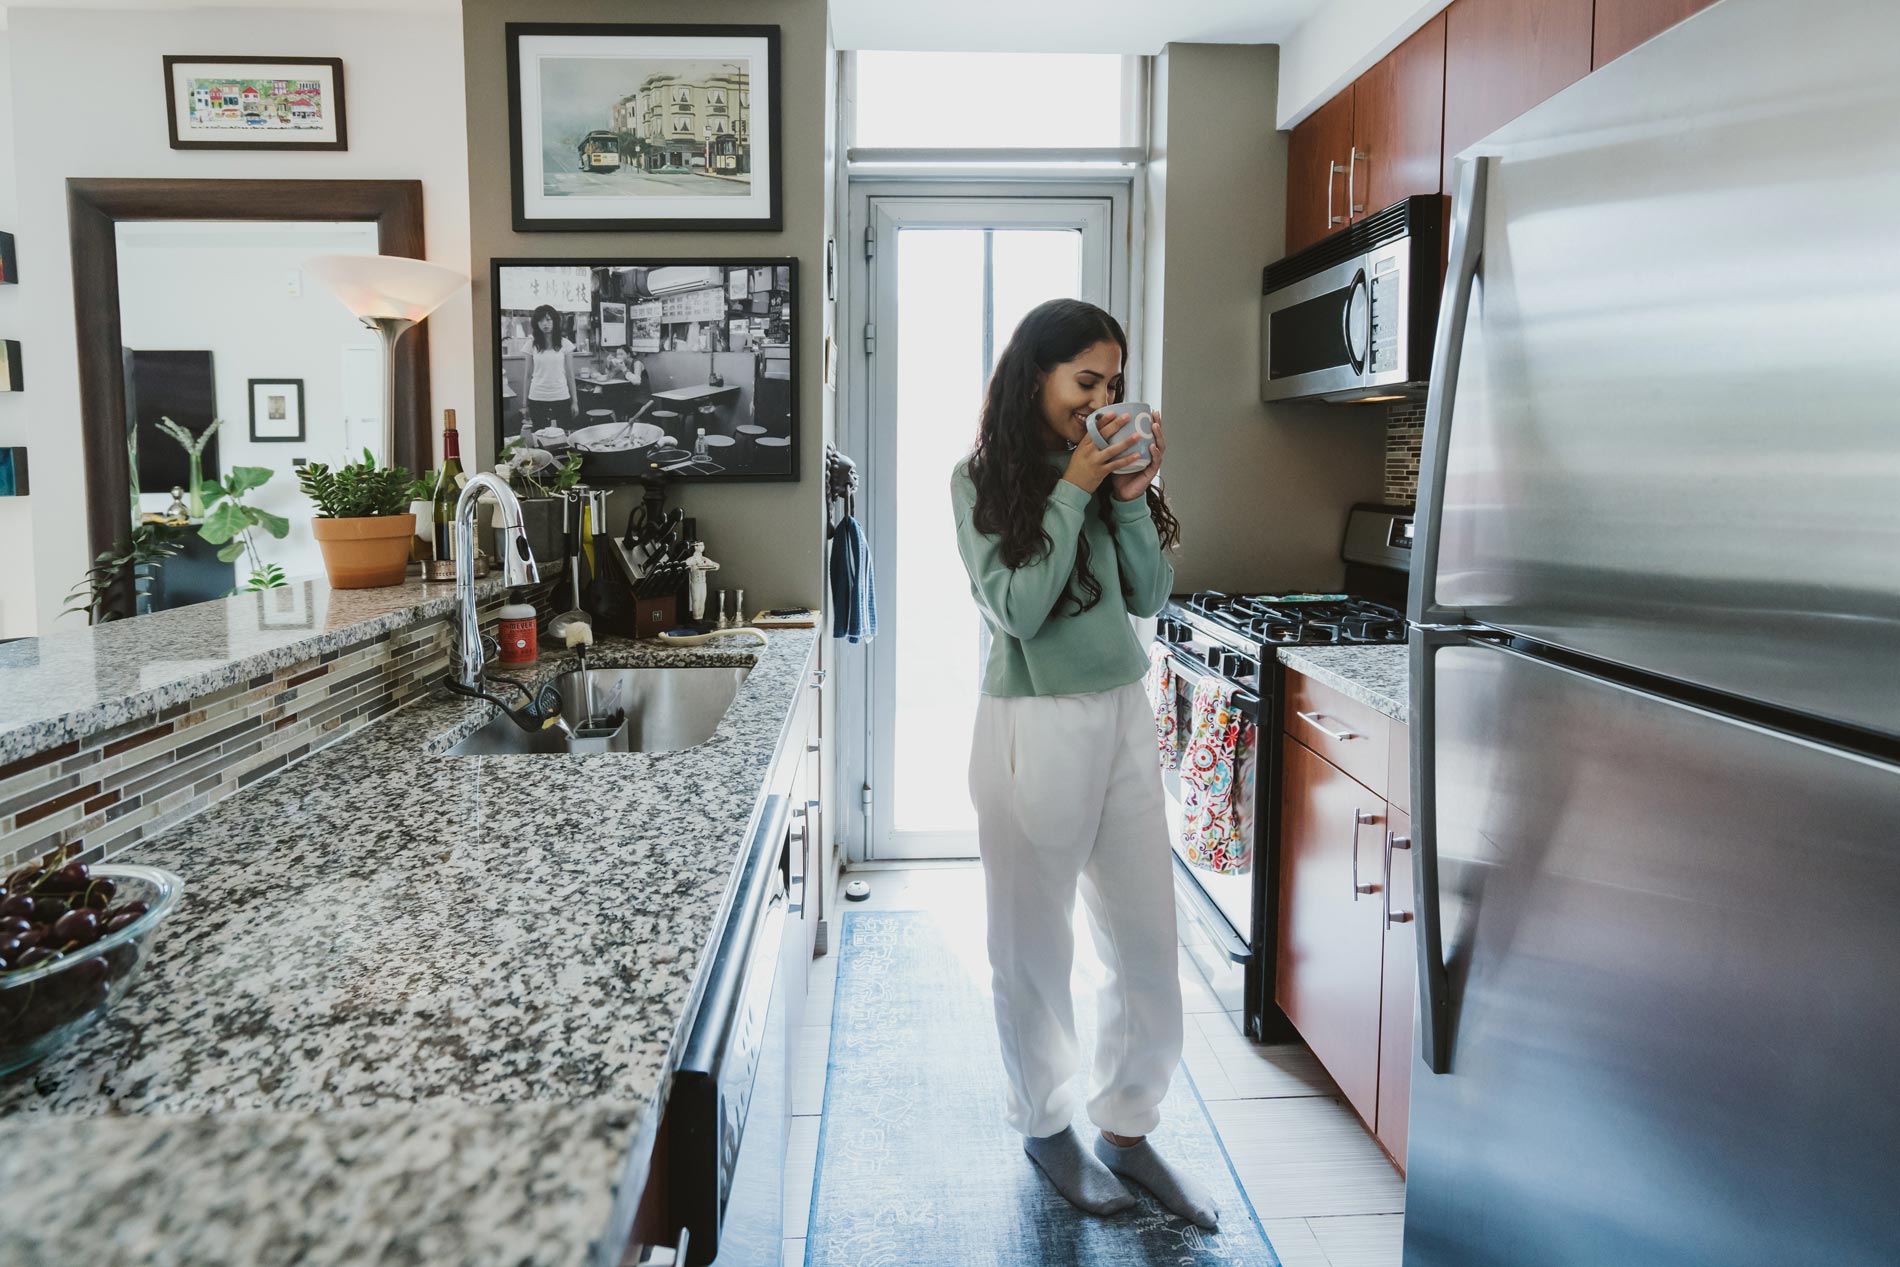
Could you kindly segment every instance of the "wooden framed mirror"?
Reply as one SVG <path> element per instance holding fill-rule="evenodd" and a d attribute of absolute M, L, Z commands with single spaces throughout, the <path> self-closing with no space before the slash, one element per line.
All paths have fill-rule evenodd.
<path fill-rule="evenodd" d="M 67 181 L 80 383 L 82 440 L 86 468 L 88 535 L 92 554 L 110 550 L 132 526 L 133 475 L 127 441 L 129 427 L 121 317 L 119 227 L 123 221 L 303 221 L 364 222 L 374 225 L 378 253 L 421 259 L 425 253 L 421 181 L 410 180 L 189 180 L 76 178 Z M 395 460 L 413 471 L 428 465 L 432 453 L 427 322 L 408 332 L 398 344 L 395 359 Z"/>

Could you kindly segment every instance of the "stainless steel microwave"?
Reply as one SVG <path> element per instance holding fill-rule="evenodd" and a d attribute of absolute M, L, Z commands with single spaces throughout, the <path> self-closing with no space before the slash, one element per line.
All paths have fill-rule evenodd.
<path fill-rule="evenodd" d="M 1261 329 L 1261 396 L 1264 401 L 1312 400 L 1342 402 L 1419 394 L 1429 377 L 1441 277 L 1443 202 L 1437 194 L 1407 198 L 1268 267 L 1263 271 Z"/>

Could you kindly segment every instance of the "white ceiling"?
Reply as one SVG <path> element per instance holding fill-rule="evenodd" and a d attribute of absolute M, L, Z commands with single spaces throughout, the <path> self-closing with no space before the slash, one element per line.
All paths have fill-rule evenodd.
<path fill-rule="evenodd" d="M 0 8 L 0 30 L 7 26 L 6 15 L 9 10 L 32 8 L 83 10 L 166 10 L 236 8 L 267 9 L 343 9 L 420 12 L 460 12 L 461 0 L 7 0 Z"/>
<path fill-rule="evenodd" d="M 1168 42 L 1279 43 L 1327 0 L 1027 0 L 829 0 L 834 41 L 843 49 L 978 51 L 1081 52 L 1155 54 Z"/>

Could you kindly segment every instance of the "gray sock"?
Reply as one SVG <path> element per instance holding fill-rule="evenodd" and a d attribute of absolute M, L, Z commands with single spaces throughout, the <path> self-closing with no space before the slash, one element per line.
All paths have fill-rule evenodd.
<path fill-rule="evenodd" d="M 1217 1230 L 1219 1210 L 1212 1198 L 1193 1180 L 1168 1165 L 1145 1138 L 1127 1147 L 1119 1146 L 1098 1133 L 1094 1142 L 1094 1152 L 1110 1170 L 1141 1185 L 1169 1210 L 1209 1231 Z"/>
<path fill-rule="evenodd" d="M 1136 1198 L 1083 1147 L 1073 1128 L 1069 1127 L 1057 1134 L 1043 1137 L 1024 1136 L 1024 1148 L 1056 1188 L 1070 1203 L 1087 1212 L 1099 1215 L 1113 1215 L 1136 1204 Z"/>

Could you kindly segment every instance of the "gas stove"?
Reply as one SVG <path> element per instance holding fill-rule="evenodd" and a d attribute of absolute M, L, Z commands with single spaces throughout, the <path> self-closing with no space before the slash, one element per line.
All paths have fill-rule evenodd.
<path fill-rule="evenodd" d="M 1375 644 L 1405 642 L 1406 634 L 1403 614 L 1389 606 L 1343 594 L 1279 594 L 1229 595 L 1215 590 L 1201 590 L 1175 604 L 1245 641 L 1268 645 Z"/>

